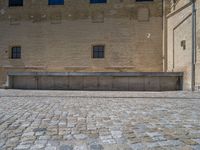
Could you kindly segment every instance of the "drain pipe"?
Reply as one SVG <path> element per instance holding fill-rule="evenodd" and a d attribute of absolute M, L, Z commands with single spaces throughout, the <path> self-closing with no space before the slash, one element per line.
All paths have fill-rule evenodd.
<path fill-rule="evenodd" d="M 163 62 L 162 60 L 163 66 L 163 72 L 166 72 L 167 70 L 167 53 L 166 48 L 167 50 L 166 43 L 167 45 L 166 38 L 166 31 L 167 33 L 166 28 L 167 24 L 165 23 L 167 23 L 166 18 L 166 0 L 162 0 L 162 24 L 163 22 L 162 27 L 162 32 L 163 30 L 162 35 L 163 33 L 162 41 L 163 39 L 162 44 L 163 48 L 162 46 L 163 53 L 162 58 Z"/>
<path fill-rule="evenodd" d="M 191 0 L 192 4 L 192 73 L 191 84 L 192 82 L 191 87 L 192 91 L 195 91 L 195 71 L 196 55 L 196 11 L 195 0 Z"/>

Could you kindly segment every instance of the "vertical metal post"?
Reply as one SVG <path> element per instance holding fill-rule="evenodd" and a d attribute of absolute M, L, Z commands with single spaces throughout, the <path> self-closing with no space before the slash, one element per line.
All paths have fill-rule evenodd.
<path fill-rule="evenodd" d="M 166 43 L 167 45 L 166 40 L 166 31 L 167 33 L 166 29 L 166 25 L 167 27 L 166 22 L 167 24 L 166 19 L 166 0 L 162 0 L 162 15 L 163 19 L 162 17 L 163 21 L 162 27 L 163 33 L 162 32 L 163 36 L 162 38 L 163 42 L 162 43 L 163 45 L 162 49 L 163 47 L 163 72 L 166 72 L 167 70 L 167 58 Z"/>
<path fill-rule="evenodd" d="M 191 80 L 191 87 L 192 91 L 195 91 L 195 65 L 196 59 L 195 61 L 196 55 L 196 11 L 195 0 L 191 0 L 192 2 L 192 67 L 191 65 L 192 69 L 192 70 L 191 74 L 192 73 L 191 77 L 192 75 Z"/>

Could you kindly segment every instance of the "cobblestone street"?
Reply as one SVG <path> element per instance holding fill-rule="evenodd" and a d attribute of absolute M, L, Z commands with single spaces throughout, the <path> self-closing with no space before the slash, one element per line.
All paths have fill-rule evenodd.
<path fill-rule="evenodd" d="M 157 149 L 192 150 L 200 150 L 200 93 L 180 92 L 147 93 L 143 92 L 116 92 L 60 91 L 32 91 L 10 90 L 0 90 L 0 150 L 22 150 L 26 149 L 35 150 L 39 149 L 50 150 L 129 150 Z"/>

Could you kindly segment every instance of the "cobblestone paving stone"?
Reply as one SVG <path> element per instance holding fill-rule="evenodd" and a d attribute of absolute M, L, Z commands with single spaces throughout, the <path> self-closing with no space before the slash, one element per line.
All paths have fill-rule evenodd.
<path fill-rule="evenodd" d="M 51 150 L 140 150 L 158 150 L 162 149 L 171 150 L 200 150 L 200 93 L 180 92 L 147 93 L 143 92 L 98 92 L 76 91 L 32 91 L 10 90 L 0 90 L 0 150 Z"/>

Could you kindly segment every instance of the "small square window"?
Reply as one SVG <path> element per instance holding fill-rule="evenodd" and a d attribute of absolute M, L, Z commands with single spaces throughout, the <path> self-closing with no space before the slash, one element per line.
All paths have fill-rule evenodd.
<path fill-rule="evenodd" d="M 147 2 L 152 1 L 154 0 L 136 0 L 136 2 Z"/>
<path fill-rule="evenodd" d="M 23 0 L 9 0 L 9 7 L 23 6 Z"/>
<path fill-rule="evenodd" d="M 105 50 L 105 46 L 103 45 L 96 45 L 94 46 L 93 47 L 93 58 L 104 58 Z"/>
<path fill-rule="evenodd" d="M 107 0 L 90 0 L 91 5 L 92 4 L 101 3 L 107 3 Z"/>
<path fill-rule="evenodd" d="M 64 5 L 64 0 L 48 0 L 48 5 Z"/>
<path fill-rule="evenodd" d="M 11 48 L 11 59 L 21 59 L 21 47 L 19 46 L 15 46 Z"/>

